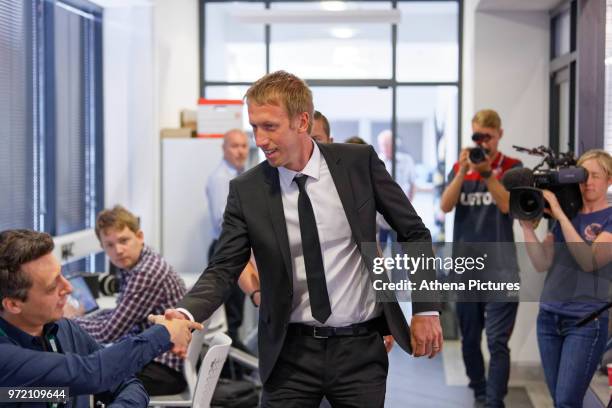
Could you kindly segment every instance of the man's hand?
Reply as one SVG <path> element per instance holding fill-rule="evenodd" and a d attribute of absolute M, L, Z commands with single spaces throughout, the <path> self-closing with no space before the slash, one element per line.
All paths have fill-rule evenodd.
<path fill-rule="evenodd" d="M 160 315 L 149 315 L 148 320 L 153 323 L 165 326 L 169 333 L 174 347 L 173 352 L 175 347 L 186 351 L 183 353 L 175 353 L 185 359 L 187 347 L 192 337 L 191 330 L 202 330 L 203 328 L 202 324 L 183 319 L 175 319 L 169 320 Z"/>
<path fill-rule="evenodd" d="M 488 172 L 492 170 L 492 166 L 491 166 L 493 158 L 488 155 L 485 156 L 485 160 L 481 162 L 476 164 L 471 162 L 470 160 L 469 164 L 470 168 L 471 169 L 476 172 L 481 173 Z"/>
<path fill-rule="evenodd" d="M 261 303 L 261 292 L 259 291 L 257 291 L 252 295 L 252 299 L 254 303 L 257 307 L 260 307 Z"/>
<path fill-rule="evenodd" d="M 189 320 L 189 318 L 185 315 L 179 311 L 175 309 L 166 309 L 164 316 L 167 320 L 171 320 L 175 319 L 180 320 Z M 171 352 L 183 358 L 186 356 L 187 351 L 187 347 L 179 346 L 175 344 L 172 349 Z"/>
<path fill-rule="evenodd" d="M 383 336 L 383 340 L 385 348 L 387 353 L 389 353 L 393 347 L 394 343 L 394 339 L 392 335 L 387 335 L 389 336 Z"/>
<path fill-rule="evenodd" d="M 411 342 L 414 357 L 420 357 L 426 355 L 430 358 L 432 358 L 442 350 L 443 340 L 439 316 L 431 315 L 416 315 L 412 317 L 410 328 L 411 328 Z"/>
<path fill-rule="evenodd" d="M 176 309 L 166 309 L 164 315 L 165 318 L 169 320 L 175 319 L 184 320 L 189 320 L 187 316 Z"/>
<path fill-rule="evenodd" d="M 466 174 L 470 167 L 469 154 L 469 149 L 467 148 L 463 148 L 465 149 L 462 149 L 459 156 L 459 161 L 458 159 L 460 174 L 461 172 L 464 176 Z"/>

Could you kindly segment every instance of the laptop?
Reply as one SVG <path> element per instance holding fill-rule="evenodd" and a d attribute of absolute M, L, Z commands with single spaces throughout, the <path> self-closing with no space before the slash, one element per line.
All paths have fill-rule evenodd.
<path fill-rule="evenodd" d="M 73 290 L 69 298 L 69 302 L 71 302 L 73 306 L 77 307 L 77 308 L 82 306 L 86 315 L 100 309 L 97 302 L 88 286 L 83 277 L 79 275 L 75 275 L 68 278 L 68 279 L 72 286 Z"/>

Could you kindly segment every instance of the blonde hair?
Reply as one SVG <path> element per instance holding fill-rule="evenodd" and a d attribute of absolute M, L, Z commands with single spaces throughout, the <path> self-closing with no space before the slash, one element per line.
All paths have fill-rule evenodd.
<path fill-rule="evenodd" d="M 110 228 L 118 230 L 122 230 L 126 227 L 136 234 L 139 230 L 139 219 L 129 211 L 120 205 L 117 205 L 111 209 L 106 209 L 102 211 L 97 215 L 95 229 L 96 236 L 100 241 L 100 233 Z"/>
<path fill-rule="evenodd" d="M 603 168 L 609 178 L 612 176 L 612 156 L 606 151 L 602 149 L 591 149 L 581 155 L 577 162 L 579 166 L 588 160 L 593 159 L 597 161 L 599 165 Z"/>
<path fill-rule="evenodd" d="M 265 104 L 283 107 L 286 111 L 291 121 L 298 115 L 304 112 L 309 114 L 308 132 L 310 135 L 313 121 L 313 113 L 314 109 L 312 93 L 305 82 L 301 79 L 294 75 L 285 71 L 277 71 L 264 76 L 251 85 L 244 97 L 248 104 L 253 103 L 257 105 L 263 105 Z"/>
<path fill-rule="evenodd" d="M 489 109 L 484 109 L 477 112 L 472 119 L 472 124 L 476 124 L 482 127 L 495 129 L 497 130 L 501 129 L 501 119 L 499 115 L 495 110 Z"/>

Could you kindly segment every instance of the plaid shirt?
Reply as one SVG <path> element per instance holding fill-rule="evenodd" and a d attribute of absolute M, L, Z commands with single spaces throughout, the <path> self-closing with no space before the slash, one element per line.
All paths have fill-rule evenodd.
<path fill-rule="evenodd" d="M 187 292 L 183 281 L 160 255 L 152 251 L 148 246 L 144 246 L 139 259 L 135 266 L 129 270 L 120 270 L 118 275 L 119 287 L 116 309 L 106 309 L 90 316 L 81 317 L 73 319 L 96 340 L 101 343 L 115 342 L 125 336 L 140 333 L 152 325 L 147 319 L 148 314 L 163 314 L 166 309 L 175 307 Z M 182 359 L 167 351 L 153 360 L 180 372 L 182 368 Z"/>

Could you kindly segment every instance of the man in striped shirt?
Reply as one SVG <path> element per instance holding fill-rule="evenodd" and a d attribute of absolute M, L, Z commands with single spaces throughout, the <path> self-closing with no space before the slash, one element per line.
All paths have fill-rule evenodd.
<path fill-rule="evenodd" d="M 102 211 L 97 217 L 95 230 L 102 247 L 112 263 L 118 268 L 119 293 L 117 299 L 117 306 L 113 309 L 107 309 L 89 316 L 77 317 L 73 319 L 99 343 L 112 343 L 126 336 L 139 333 L 152 326 L 146 317 L 151 314 L 163 314 L 166 309 L 174 307 L 186 292 L 185 284 L 169 264 L 158 254 L 145 244 L 143 231 L 139 227 L 139 219 L 120 205 L 111 209 Z M 163 354 L 144 367 L 138 375 L 149 395 L 161 395 L 179 393 L 187 387 L 182 372 L 182 362 L 180 358 L 168 352 Z M 74 310 L 65 310 L 65 315 L 74 315 Z"/>

